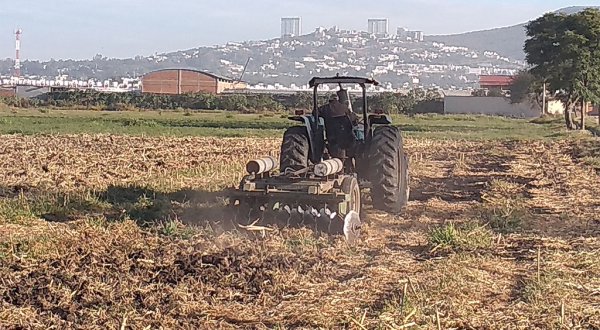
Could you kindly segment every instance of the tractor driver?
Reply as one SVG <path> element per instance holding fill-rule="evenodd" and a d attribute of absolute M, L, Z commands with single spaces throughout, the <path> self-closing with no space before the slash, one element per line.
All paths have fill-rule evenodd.
<path fill-rule="evenodd" d="M 350 110 L 349 104 L 349 100 L 343 103 L 339 101 L 339 96 L 334 92 L 329 99 L 329 103 L 318 108 L 319 116 L 325 118 L 323 119 L 344 117 L 348 118 L 353 126 L 358 125 L 358 116 L 354 112 Z"/>
<path fill-rule="evenodd" d="M 352 160 L 347 158 L 352 156 L 355 137 L 352 130 L 354 126 L 358 124 L 358 116 L 345 104 L 340 102 L 337 94 L 333 93 L 329 99 L 329 103 L 319 108 L 319 116 L 324 118 L 328 143 L 328 150 L 331 157 L 338 158 L 351 161 Z M 346 154 L 350 151 L 349 155 Z"/>

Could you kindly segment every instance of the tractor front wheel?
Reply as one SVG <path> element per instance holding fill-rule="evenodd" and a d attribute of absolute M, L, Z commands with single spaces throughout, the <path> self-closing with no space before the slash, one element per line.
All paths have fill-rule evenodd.
<path fill-rule="evenodd" d="M 308 167 L 310 154 L 310 144 L 307 130 L 305 126 L 294 126 L 289 128 L 284 132 L 283 141 L 281 146 L 280 163 L 280 172 L 284 173 L 287 169 L 297 171 Z"/>

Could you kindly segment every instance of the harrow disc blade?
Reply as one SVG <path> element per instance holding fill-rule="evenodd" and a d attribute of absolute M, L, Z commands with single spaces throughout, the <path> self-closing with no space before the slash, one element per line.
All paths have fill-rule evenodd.
<path fill-rule="evenodd" d="M 357 241 L 360 235 L 362 227 L 362 224 L 358 213 L 354 211 L 350 211 L 344 219 L 343 231 L 347 241 L 350 245 Z"/>
<path fill-rule="evenodd" d="M 247 200 L 241 202 L 236 220 L 245 225 L 256 222 L 256 225 L 283 228 L 287 227 L 294 228 L 307 228 L 329 234 L 343 234 L 343 219 L 339 218 L 338 214 L 336 209 L 332 210 L 331 206 L 324 203 L 305 201 L 297 201 L 292 204 L 288 202 L 280 201 L 263 201 Z"/>

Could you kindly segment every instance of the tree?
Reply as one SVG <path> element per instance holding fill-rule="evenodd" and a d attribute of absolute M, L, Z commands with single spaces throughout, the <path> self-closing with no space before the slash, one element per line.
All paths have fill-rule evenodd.
<path fill-rule="evenodd" d="M 395 114 L 399 113 L 398 100 L 402 97 L 401 95 L 389 92 L 385 92 L 380 94 L 375 95 L 368 98 L 368 103 L 371 109 L 375 110 L 382 111 L 389 114 Z"/>
<path fill-rule="evenodd" d="M 574 129 L 573 110 L 579 102 L 586 101 L 598 102 L 600 98 L 600 11 L 596 9 L 587 9 L 576 14 L 568 15 L 552 13 L 547 14 L 529 23 L 526 27 L 527 36 L 529 37 L 524 46 L 527 61 L 532 67 L 530 71 L 537 79 L 548 84 L 549 89 L 557 94 L 565 106 L 565 120 L 567 128 Z M 582 106 L 582 127 L 584 115 Z"/>
<path fill-rule="evenodd" d="M 414 114 L 415 108 L 418 104 L 423 102 L 435 100 L 440 100 L 441 96 L 438 90 L 430 90 L 432 89 L 425 90 L 420 88 L 416 88 L 411 90 L 408 94 L 404 96 L 399 99 L 398 108 L 401 113 L 410 114 Z"/>
<path fill-rule="evenodd" d="M 309 92 L 301 92 L 297 93 L 294 93 L 290 98 L 291 107 L 298 109 L 305 109 L 311 111 L 313 107 L 313 94 Z"/>
<path fill-rule="evenodd" d="M 536 104 L 543 108 L 543 100 L 542 83 L 536 79 L 536 77 L 528 71 L 525 70 L 518 73 L 513 80 L 510 86 L 510 95 L 511 103 L 520 103 L 526 101 L 528 101 L 533 104 Z M 543 113 L 544 116 L 547 113 Z"/>
<path fill-rule="evenodd" d="M 530 72 L 526 71 L 522 71 L 513 79 L 510 88 L 510 95 L 511 103 L 520 103 L 524 101 L 529 99 L 529 95 L 535 92 L 534 88 L 535 78 Z"/>

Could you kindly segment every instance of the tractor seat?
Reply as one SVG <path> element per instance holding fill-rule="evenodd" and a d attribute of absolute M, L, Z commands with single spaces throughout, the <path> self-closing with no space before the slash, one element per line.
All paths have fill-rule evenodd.
<path fill-rule="evenodd" d="M 348 116 L 347 115 L 335 117 L 329 116 L 325 116 L 324 120 L 325 122 L 325 130 L 327 141 L 331 149 L 339 150 L 340 149 L 346 150 L 352 147 L 356 138 L 353 131 L 353 126 L 351 121 Z"/>

